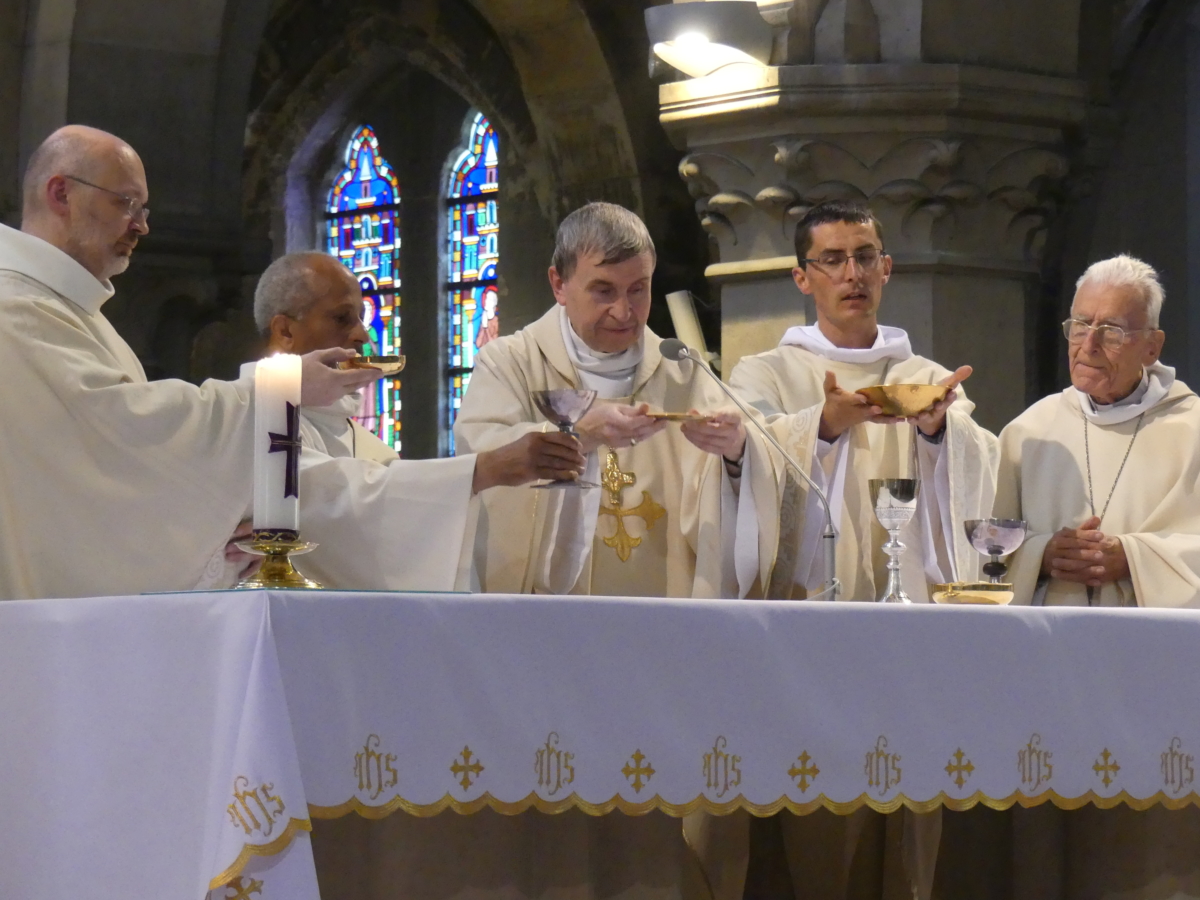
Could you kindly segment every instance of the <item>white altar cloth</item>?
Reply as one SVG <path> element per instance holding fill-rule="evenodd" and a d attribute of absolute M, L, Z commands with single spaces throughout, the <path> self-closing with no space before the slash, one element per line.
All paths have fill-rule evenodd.
<path fill-rule="evenodd" d="M 1193 687 L 1200 682 L 1200 613 L 1183 610 L 983 608 L 743 601 L 260 592 L 0 603 L 0 722 L 1 896 L 27 898 L 126 897 L 134 884 L 152 885 L 154 896 L 254 900 L 315 897 L 308 817 L 499 809 L 690 812 L 834 810 L 1031 805 L 1200 805 L 1194 782 L 1200 723 Z"/>

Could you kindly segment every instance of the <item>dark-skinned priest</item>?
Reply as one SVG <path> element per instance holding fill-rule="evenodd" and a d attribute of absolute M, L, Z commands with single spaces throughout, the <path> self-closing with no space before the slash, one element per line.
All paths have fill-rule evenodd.
<path fill-rule="evenodd" d="M 1080 278 L 1065 329 L 1072 386 L 1033 405 L 1003 430 L 995 515 L 1028 522 L 1027 540 L 1010 560 L 1009 575 L 1015 586 L 1015 602 L 1052 605 L 1200 607 L 1200 400 L 1159 358 L 1166 337 L 1158 324 L 1164 293 L 1154 269 L 1136 258 L 1119 256 L 1092 264 Z"/>
<path fill-rule="evenodd" d="M 558 432 L 528 434 L 495 449 L 443 459 L 401 460 L 393 449 L 354 419 L 361 412 L 362 396 L 354 393 L 325 408 L 301 408 L 300 513 L 306 535 L 319 545 L 304 561 L 304 571 L 328 587 L 342 589 L 448 590 L 472 588 L 471 555 L 479 492 L 500 485 L 515 486 L 540 478 L 576 477 L 585 464 L 576 439 Z M 358 352 L 369 339 L 363 320 L 363 296 L 357 279 L 338 259 L 322 252 L 292 253 L 275 260 L 261 276 L 255 295 L 255 320 L 267 339 L 267 352 L 306 353 L 336 346 Z"/>
<path fill-rule="evenodd" d="M 0 353 L 7 371 L 0 387 L 0 599 L 113 595 L 214 586 L 228 575 L 227 546 L 252 506 L 253 378 L 193 385 L 175 380 L 148 382 L 136 355 L 106 319 L 101 308 L 115 293 L 110 279 L 126 269 L 139 239 L 148 233 L 148 188 L 142 163 L 133 148 L 112 134 L 82 126 L 66 126 L 53 133 L 31 156 L 24 177 L 21 230 L 0 226 Z M 302 402 L 324 406 L 369 382 L 369 372 L 337 370 L 328 366 L 353 354 L 335 349 L 303 357 Z"/>

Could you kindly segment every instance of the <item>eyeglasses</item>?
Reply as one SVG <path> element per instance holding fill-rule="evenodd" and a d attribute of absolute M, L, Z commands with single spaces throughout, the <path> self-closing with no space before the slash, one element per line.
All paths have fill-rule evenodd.
<path fill-rule="evenodd" d="M 1070 344 L 1080 344 L 1084 342 L 1090 333 L 1095 332 L 1099 343 L 1107 350 L 1118 350 L 1136 335 L 1157 330 L 1150 328 L 1127 330 L 1115 325 L 1104 324 L 1096 325 L 1074 318 L 1070 318 L 1061 323 L 1064 335 Z"/>
<path fill-rule="evenodd" d="M 112 195 L 123 201 L 126 205 L 126 215 L 133 221 L 147 222 L 150 211 L 146 205 L 135 198 L 131 197 L 71 175 L 66 175 L 65 177 L 80 184 L 93 188 Z"/>
<path fill-rule="evenodd" d="M 887 256 L 886 252 L 878 248 L 869 248 L 859 250 L 849 255 L 843 252 L 835 251 L 822 252 L 816 259 L 809 258 L 798 260 L 802 263 L 809 263 L 814 264 L 831 275 L 841 275 L 851 257 L 862 272 L 873 271 L 878 265 L 882 257 Z"/>

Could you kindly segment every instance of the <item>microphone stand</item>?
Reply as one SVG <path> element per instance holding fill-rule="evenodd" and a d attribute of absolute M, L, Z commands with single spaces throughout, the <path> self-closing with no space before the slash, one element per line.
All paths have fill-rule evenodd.
<path fill-rule="evenodd" d="M 660 349 L 664 357 L 680 361 L 685 358 L 697 364 L 735 404 L 817 496 L 825 512 L 825 528 L 822 534 L 821 543 L 825 564 L 826 580 L 817 597 L 836 600 L 841 590 L 840 582 L 836 577 L 836 532 L 834 528 L 830 504 L 824 492 L 760 421 L 754 412 L 709 367 L 694 351 L 676 339 L 663 340 Z"/>

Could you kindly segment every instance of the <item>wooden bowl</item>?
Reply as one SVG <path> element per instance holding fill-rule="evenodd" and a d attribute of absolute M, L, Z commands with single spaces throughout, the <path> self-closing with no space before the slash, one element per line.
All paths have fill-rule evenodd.
<path fill-rule="evenodd" d="M 888 385 L 877 385 L 861 389 L 855 392 L 866 397 L 872 404 L 881 408 L 884 415 L 906 418 L 913 417 L 930 408 L 945 398 L 949 391 L 949 387 L 942 385 L 918 384 L 892 384 Z"/>

